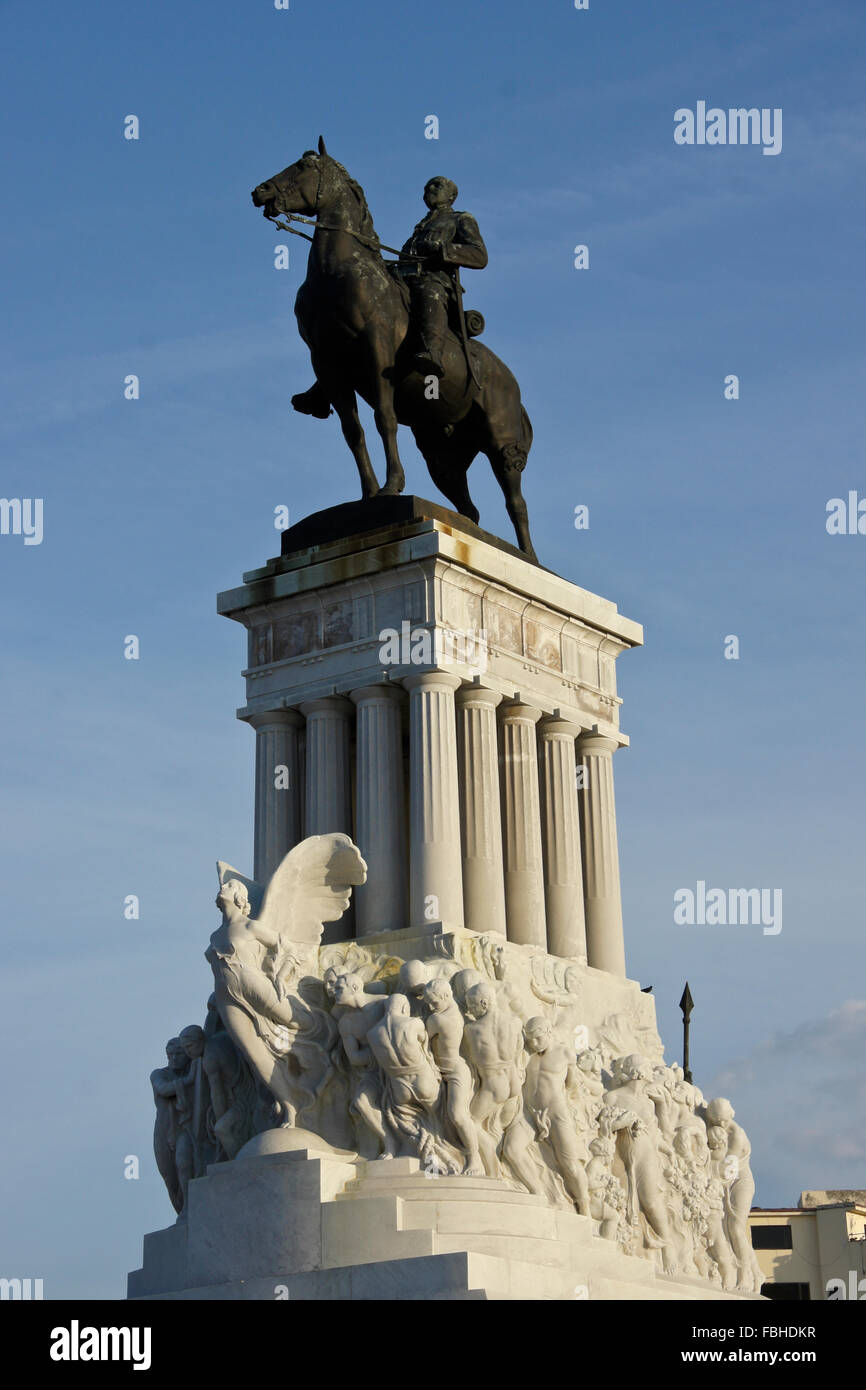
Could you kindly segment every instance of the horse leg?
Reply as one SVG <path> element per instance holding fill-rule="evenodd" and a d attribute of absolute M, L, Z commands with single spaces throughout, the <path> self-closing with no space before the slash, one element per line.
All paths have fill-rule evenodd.
<path fill-rule="evenodd" d="M 488 453 L 494 475 L 503 492 L 507 512 L 515 529 L 519 547 L 531 560 L 538 561 L 530 536 L 527 507 L 521 491 L 521 475 L 526 463 L 527 452 L 515 443 Z"/>
<path fill-rule="evenodd" d="M 372 404 L 376 428 L 382 440 L 386 461 L 386 481 L 380 492 L 385 495 L 395 495 L 401 493 L 405 486 L 405 476 L 398 450 L 397 437 L 398 422 L 394 404 L 394 388 L 384 374 L 389 366 L 393 368 L 393 360 L 386 362 L 385 354 L 373 343 L 370 364 L 372 378 Z"/>
<path fill-rule="evenodd" d="M 369 457 L 365 437 L 358 410 L 355 392 L 342 386 L 328 384 L 326 388 L 330 399 L 339 418 L 344 438 L 354 457 L 361 480 L 363 498 L 374 497 L 379 491 L 379 485 Z"/>
<path fill-rule="evenodd" d="M 476 444 L 458 440 L 456 434 L 449 439 L 433 439 L 413 430 L 418 448 L 425 460 L 432 481 L 460 514 L 477 524 L 480 515 L 469 494 L 467 479 L 468 468 L 478 452 Z"/>

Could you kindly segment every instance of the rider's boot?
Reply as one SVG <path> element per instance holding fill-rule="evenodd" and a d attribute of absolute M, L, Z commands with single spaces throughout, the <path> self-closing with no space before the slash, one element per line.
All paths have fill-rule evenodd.
<path fill-rule="evenodd" d="M 415 353 L 412 359 L 412 367 L 424 375 L 432 375 L 440 379 L 446 374 L 442 359 L 444 343 L 444 334 L 436 334 L 428 331 L 419 346 L 419 350 Z"/>
<path fill-rule="evenodd" d="M 291 403 L 296 411 L 321 419 L 327 419 L 331 413 L 331 405 L 329 397 L 317 379 L 309 390 L 292 396 Z"/>

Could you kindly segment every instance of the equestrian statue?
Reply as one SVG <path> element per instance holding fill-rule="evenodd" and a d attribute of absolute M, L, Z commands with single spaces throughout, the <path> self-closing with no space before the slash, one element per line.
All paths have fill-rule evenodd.
<path fill-rule="evenodd" d="M 327 151 L 320 136 L 317 151 L 306 151 L 299 160 L 252 190 L 252 203 L 280 228 L 305 237 L 290 222 L 314 225 L 306 277 L 294 302 L 299 331 L 310 352 L 316 380 L 310 389 L 291 398 L 296 410 L 323 419 L 335 410 L 359 471 L 363 498 L 402 493 L 405 481 L 397 443 L 397 424 L 409 424 L 434 483 L 458 511 L 476 524 L 480 516 L 469 495 L 466 472 L 478 453 L 486 454 L 501 489 L 520 549 L 535 561 L 521 481 L 533 435 L 515 377 L 491 350 L 474 339 L 484 326 L 481 314 L 464 311 L 459 268 L 484 269 L 488 254 L 474 217 L 453 208 L 459 190 L 448 177 L 432 177 L 423 189 L 427 212 L 399 252 L 379 242 L 363 189 Z M 387 477 L 381 489 L 371 463 L 358 411 L 358 395 L 371 406 L 385 452 Z M 396 261 L 386 262 L 381 251 L 395 252 Z"/>

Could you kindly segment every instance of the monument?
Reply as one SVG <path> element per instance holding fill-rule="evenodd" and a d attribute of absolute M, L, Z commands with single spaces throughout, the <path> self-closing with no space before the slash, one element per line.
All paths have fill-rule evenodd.
<path fill-rule="evenodd" d="M 725 1299 L 757 1296 L 761 1278 L 746 1229 L 753 1190 L 748 1141 L 727 1100 L 705 1098 L 664 1055 L 651 999 L 626 972 L 613 780 L 614 753 L 623 746 L 615 660 L 642 641 L 642 630 L 612 603 L 540 567 L 533 552 L 520 482 L 532 434 L 514 377 L 476 338 L 481 319 L 464 311 L 457 267 L 483 268 L 487 254 L 474 218 L 453 209 L 457 188 L 440 176 L 425 187 L 428 211 L 390 268 L 383 258 L 362 189 L 320 145 L 252 194 L 267 217 L 315 220 L 308 274 L 295 306 L 316 376 L 295 407 L 325 419 L 333 406 L 360 472 L 363 498 L 311 515 L 283 533 L 281 553 L 218 598 L 219 612 L 247 629 L 246 702 L 238 715 L 255 730 L 255 849 L 252 875 L 218 863 L 217 924 L 205 952 L 214 980 L 203 1023 L 182 1028 L 151 1078 L 157 1109 L 154 1150 L 177 1219 L 145 1237 L 143 1266 L 128 1277 L 130 1299 Z M 466 468 L 483 451 L 503 488 L 518 547 L 481 531 L 466 486 Z M 401 494 L 397 423 L 409 423 L 435 482 L 459 511 Z M 373 406 L 386 457 L 387 482 L 379 489 L 358 418 L 356 392 Z"/>

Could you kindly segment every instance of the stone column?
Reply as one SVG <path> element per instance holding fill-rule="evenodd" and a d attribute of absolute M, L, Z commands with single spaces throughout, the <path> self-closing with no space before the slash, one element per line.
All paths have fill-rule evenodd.
<path fill-rule="evenodd" d="M 463 893 L 466 925 L 476 932 L 505 934 L 506 929 L 497 737 L 496 709 L 502 698 L 498 693 L 472 685 L 462 687 L 456 694 L 458 769 L 462 838 Z"/>
<path fill-rule="evenodd" d="M 248 716 L 247 722 L 256 730 L 254 878 L 261 884 L 266 884 L 284 856 L 301 838 L 301 780 L 298 755 L 299 739 L 303 724 L 301 716 L 295 710 L 283 709 Z"/>
<path fill-rule="evenodd" d="M 618 745 L 614 739 L 595 733 L 585 733 L 579 737 L 578 750 L 584 770 L 584 786 L 581 793 L 586 929 L 588 962 L 591 966 L 618 975 L 626 975 L 613 780 L 612 756 Z"/>
<path fill-rule="evenodd" d="M 575 740 L 580 732 L 579 726 L 550 715 L 539 722 L 541 815 L 547 931 L 547 949 L 552 954 L 564 957 L 586 956 L 586 940 L 582 862 L 576 778 Z"/>
<path fill-rule="evenodd" d="M 312 700 L 300 706 L 306 718 L 306 805 L 305 826 L 306 836 L 335 832 L 352 835 L 350 752 L 352 705 L 349 700 L 335 695 Z"/>
<path fill-rule="evenodd" d="M 402 688 L 391 684 L 379 684 L 353 690 L 350 696 L 356 707 L 356 817 L 355 840 L 368 867 L 367 883 L 355 889 L 356 933 L 358 937 L 407 927 L 408 921 L 406 819 L 405 815 L 401 722 Z"/>
<path fill-rule="evenodd" d="M 512 941 L 546 947 L 545 911 L 536 737 L 536 725 L 541 715 L 540 710 L 515 700 L 505 703 L 500 709 L 500 770 L 507 938 Z"/>
<path fill-rule="evenodd" d="M 461 683 L 459 678 L 437 670 L 405 677 L 402 683 L 410 693 L 410 923 L 417 928 L 439 919 L 449 927 L 463 925 L 463 902 L 454 692 Z"/>

